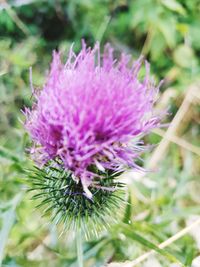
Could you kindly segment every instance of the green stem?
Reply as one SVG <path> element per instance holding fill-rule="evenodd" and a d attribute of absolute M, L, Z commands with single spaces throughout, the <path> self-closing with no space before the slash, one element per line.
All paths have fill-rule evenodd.
<path fill-rule="evenodd" d="M 77 231 L 76 236 L 77 251 L 77 255 L 78 267 L 83 267 L 83 257 L 82 242 L 82 238 L 81 229 L 80 227 Z"/>

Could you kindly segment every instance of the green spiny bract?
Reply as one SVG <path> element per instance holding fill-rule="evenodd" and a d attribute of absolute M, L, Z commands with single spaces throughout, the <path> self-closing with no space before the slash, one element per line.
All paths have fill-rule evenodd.
<path fill-rule="evenodd" d="M 28 178 L 31 183 L 30 187 L 30 191 L 36 191 L 36 195 L 32 195 L 34 199 L 41 199 L 41 203 L 36 207 L 44 207 L 44 215 L 50 215 L 52 221 L 57 224 L 61 222 L 66 230 L 76 230 L 80 227 L 86 235 L 89 236 L 94 233 L 97 234 L 101 230 L 109 227 L 113 222 L 117 222 L 123 212 L 121 209 L 123 209 L 125 201 L 124 185 L 116 180 L 116 176 L 120 174 L 115 174 L 110 171 L 103 173 L 96 170 L 98 175 L 102 177 L 102 178 L 94 180 L 89 188 L 92 194 L 92 199 L 88 198 L 83 189 L 81 182 L 75 179 L 71 171 L 68 171 L 59 164 L 52 161 L 41 169 L 37 167 L 28 172 Z"/>

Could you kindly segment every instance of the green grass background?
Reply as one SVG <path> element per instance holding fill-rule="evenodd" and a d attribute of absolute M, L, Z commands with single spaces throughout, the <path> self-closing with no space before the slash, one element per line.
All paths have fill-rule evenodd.
<path fill-rule="evenodd" d="M 60 49 L 65 56 L 69 48 L 73 42 L 76 51 L 80 50 L 80 41 L 82 37 L 92 46 L 97 39 L 102 45 L 109 41 L 117 52 L 124 51 L 131 54 L 134 60 L 142 53 L 151 62 L 151 72 L 157 81 L 165 79 L 160 94 L 164 106 L 168 108 L 170 113 L 166 121 L 172 121 L 191 85 L 199 84 L 200 72 L 200 0 L 170 0 L 69 0 L 27 1 L 15 0 L 11 1 L 0 1 L 0 265 L 9 267 L 56 266 L 60 267 L 77 266 L 75 245 L 73 237 L 69 232 L 59 237 L 59 232 L 47 219 L 41 217 L 41 211 L 35 208 L 35 204 L 26 192 L 27 187 L 24 178 L 24 170 L 32 166 L 32 162 L 27 157 L 25 150 L 30 145 L 30 141 L 23 127 L 23 116 L 20 111 L 25 105 L 30 106 L 32 102 L 29 78 L 29 67 L 32 66 L 34 86 L 40 88 L 45 80 L 53 49 Z M 178 125 L 177 134 L 184 140 L 196 148 L 196 152 L 171 142 L 166 152 L 165 157 L 161 160 L 157 171 L 146 175 L 151 184 L 142 179 L 138 181 L 132 179 L 129 185 L 129 201 L 132 205 L 127 207 L 123 224 L 113 226 L 110 231 L 103 233 L 100 238 L 94 239 L 84 243 L 84 256 L 85 266 L 103 266 L 109 262 L 118 262 L 135 259 L 155 244 L 159 244 L 185 227 L 187 223 L 200 215 L 200 168 L 199 149 L 200 123 L 199 89 L 196 93 L 183 121 Z M 191 266 L 193 259 L 199 255 L 200 239 L 197 228 L 196 234 L 186 235 L 165 250 L 182 262 L 186 266 Z M 146 262 L 144 266 L 171 266 L 173 259 L 168 255 L 163 257 L 161 252 L 156 257 L 153 264 Z M 153 133 L 145 140 L 156 144 L 161 141 L 161 137 Z M 145 156 L 145 161 L 148 166 L 152 152 Z"/>

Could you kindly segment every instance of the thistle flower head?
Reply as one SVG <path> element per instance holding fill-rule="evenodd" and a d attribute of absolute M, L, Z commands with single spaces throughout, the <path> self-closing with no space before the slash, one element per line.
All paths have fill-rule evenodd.
<path fill-rule="evenodd" d="M 51 160 L 57 159 L 61 160 L 65 169 L 71 171 L 71 178 L 76 181 L 80 181 L 87 196 L 91 198 L 91 193 L 89 189 L 99 172 L 92 171 L 93 167 L 101 171 L 110 170 L 114 172 L 120 172 L 128 168 L 139 168 L 135 162 L 141 152 L 142 146 L 138 145 L 137 138 L 147 133 L 153 128 L 158 126 L 159 122 L 158 117 L 153 114 L 153 107 L 158 88 L 154 85 L 149 76 L 149 66 L 146 62 L 146 76 L 140 81 L 138 75 L 142 62 L 141 58 L 130 66 L 130 57 L 122 53 L 119 60 L 115 60 L 113 54 L 113 50 L 110 45 L 106 45 L 102 57 L 100 53 L 99 43 L 93 49 L 88 47 L 83 43 L 80 53 L 76 55 L 71 47 L 65 65 L 61 62 L 59 53 L 54 51 L 51 67 L 46 83 L 40 92 L 35 93 L 36 101 L 33 106 L 32 110 L 26 109 L 26 128 L 30 134 L 34 142 L 34 147 L 32 151 L 36 159 L 39 163 L 44 164 Z"/>

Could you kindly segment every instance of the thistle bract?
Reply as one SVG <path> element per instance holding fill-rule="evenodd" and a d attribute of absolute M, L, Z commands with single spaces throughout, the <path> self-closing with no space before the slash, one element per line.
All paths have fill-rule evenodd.
<path fill-rule="evenodd" d="M 30 191 L 34 191 L 36 192 L 33 196 L 34 200 L 39 199 L 40 201 L 37 208 L 43 207 L 43 214 L 49 216 L 55 224 L 62 223 L 64 226 L 64 230 L 72 230 L 77 231 L 77 229 L 82 229 L 82 231 L 88 240 L 91 236 L 97 236 L 99 232 L 106 229 L 114 223 L 118 222 L 122 218 L 125 205 L 125 199 L 124 184 L 116 180 L 116 175 L 109 171 L 103 173 L 99 173 L 103 179 L 93 181 L 93 187 L 90 189 L 93 196 L 92 199 L 88 198 L 83 189 L 81 182 L 76 182 L 72 177 L 73 174 L 62 167 L 62 163 L 53 161 L 50 161 L 46 166 L 41 169 L 37 167 L 34 168 L 27 173 L 30 184 Z"/>

